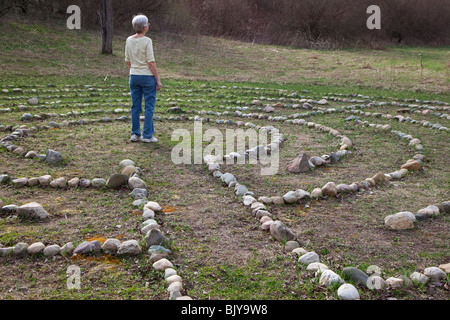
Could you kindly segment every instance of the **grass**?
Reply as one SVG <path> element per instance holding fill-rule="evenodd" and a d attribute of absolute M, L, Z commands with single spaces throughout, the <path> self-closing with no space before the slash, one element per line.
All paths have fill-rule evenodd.
<path fill-rule="evenodd" d="M 193 130 L 192 122 L 155 121 L 159 144 L 149 145 L 128 143 L 129 122 L 114 121 L 93 123 L 40 131 L 17 142 L 22 148 L 42 153 L 53 147 L 64 155 L 64 164 L 54 167 L 1 150 L 0 173 L 29 178 L 44 175 L 106 179 L 118 170 L 120 160 L 131 159 L 142 169 L 151 199 L 174 210 L 168 214 L 158 214 L 156 220 L 174 243 L 171 260 L 184 280 L 185 293 L 196 299 L 273 299 L 304 300 L 337 299 L 335 290 L 318 285 L 318 279 L 298 266 L 295 258 L 285 253 L 281 244 L 259 229 L 259 224 L 228 189 L 198 165 L 173 165 L 169 159 L 174 144 L 171 133 L 178 128 Z M 195 116 L 199 110 L 223 112 L 230 108 L 249 106 L 248 112 L 260 112 L 249 104 L 255 99 L 271 104 L 282 98 L 289 104 L 289 96 L 281 95 L 279 89 L 319 101 L 324 96 L 338 95 L 351 99 L 416 103 L 415 99 L 448 102 L 448 48 L 389 48 L 384 51 L 353 50 L 321 51 L 257 45 L 210 38 L 184 39 L 156 34 L 154 39 L 164 86 L 158 97 L 156 116 L 169 117 L 168 109 L 175 105 L 181 106 L 187 116 Z M 389 277 L 448 262 L 448 216 L 440 216 L 417 223 L 414 230 L 397 232 L 384 229 L 383 218 L 388 214 L 408 210 L 414 212 L 428 205 L 448 200 L 450 174 L 446 165 L 447 133 L 379 118 L 363 117 L 371 122 L 392 124 L 392 128 L 420 138 L 431 161 L 422 171 L 408 176 L 391 187 L 374 188 L 370 192 L 292 206 L 269 206 L 274 218 L 282 220 L 298 237 L 303 248 L 317 252 L 325 264 L 338 273 L 346 266 L 358 266 L 362 270 L 370 264 L 380 265 Z M 0 112 L 0 125 L 36 125 L 83 119 L 115 118 L 129 113 L 113 113 L 116 108 L 129 108 L 127 74 L 122 55 L 124 35 L 118 32 L 114 44 L 115 56 L 102 57 L 98 52 L 100 38 L 94 33 L 82 30 L 75 32 L 56 27 L 3 22 L 0 40 L 5 44 L 1 54 L 0 86 L 9 91 L 0 93 L 0 109 L 11 107 L 12 112 Z M 300 152 L 319 156 L 336 150 L 340 142 L 330 135 L 302 126 L 222 115 L 210 118 L 250 121 L 260 125 L 274 124 L 288 138 L 281 150 L 280 171 L 275 176 L 261 177 L 259 165 L 223 166 L 224 172 L 229 171 L 258 195 L 282 195 L 289 190 L 301 188 L 309 191 L 330 181 L 348 182 L 359 181 L 378 172 L 393 172 L 415 153 L 395 136 L 342 121 L 346 113 L 313 114 L 305 119 L 338 129 L 355 142 L 354 152 L 336 164 L 299 176 L 288 175 L 283 168 Z M 145 254 L 135 258 L 99 257 L 76 260 L 61 257 L 43 262 L 44 257 L 2 258 L 0 273 L 1 286 L 8 289 L 0 293 L 1 299 L 168 299 L 162 273 L 154 271 Z M 79 243 L 92 238 L 140 239 L 140 213 L 131 204 L 130 190 L 19 188 L 4 184 L 0 192 L 3 204 L 22 204 L 32 201 L 40 202 L 52 217 L 49 223 L 36 223 L 0 217 L 0 243 L 6 247 L 17 243 L 41 241 L 47 244 Z M 446 292 L 441 287 L 430 293 L 421 289 L 381 293 L 359 290 L 363 299 L 385 299 L 386 295 L 406 299 L 446 299 Z M 74 291 L 66 290 L 66 270 L 72 263 L 81 267 L 83 288 Z M 366 111 L 396 114 L 397 106 L 373 106 Z M 39 99 L 39 108 L 16 109 L 33 95 Z M 448 120 L 412 113 L 412 118 L 449 125 Z M 23 112 L 47 116 L 44 120 L 20 121 Z M 292 115 L 304 111 L 277 107 L 274 115 Z M 330 102 L 329 108 L 348 106 L 350 102 Z M 224 133 L 225 127 L 205 122 L 204 130 L 217 127 Z M 423 70 L 418 69 L 417 53 L 422 53 Z M 22 87 L 22 92 L 12 92 L 14 87 Z M 77 117 L 72 111 L 85 112 Z"/>

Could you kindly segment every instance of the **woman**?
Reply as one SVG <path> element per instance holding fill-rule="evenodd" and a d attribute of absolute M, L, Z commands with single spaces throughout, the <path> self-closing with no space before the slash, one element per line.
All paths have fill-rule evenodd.
<path fill-rule="evenodd" d="M 127 38 L 125 50 L 125 59 L 130 71 L 129 83 L 132 101 L 131 116 L 132 128 L 130 141 L 135 142 L 140 141 L 150 143 L 159 141 L 153 136 L 154 132 L 153 117 L 156 100 L 156 92 L 161 89 L 161 84 L 157 70 L 153 52 L 152 40 L 145 35 L 149 28 L 148 18 L 145 15 L 139 14 L 133 17 L 132 22 L 133 29 L 135 30 L 136 34 Z M 142 97 L 144 97 L 145 103 L 145 115 L 143 133 L 143 139 L 141 139 L 140 120 L 140 114 L 142 110 Z"/>

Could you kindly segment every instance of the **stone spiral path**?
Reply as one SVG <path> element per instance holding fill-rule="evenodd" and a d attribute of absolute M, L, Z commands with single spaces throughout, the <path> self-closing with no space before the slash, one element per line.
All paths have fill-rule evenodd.
<path fill-rule="evenodd" d="M 307 120 L 314 117 L 340 112 L 397 120 L 401 123 L 419 124 L 419 121 L 385 114 L 359 111 L 358 108 L 364 109 L 384 104 L 371 102 L 363 106 L 370 98 L 361 96 L 343 98 L 330 94 L 320 99 L 305 98 L 296 93 L 268 90 L 261 88 L 232 88 L 235 92 L 240 91 L 241 97 L 248 95 L 245 100 L 224 100 L 220 107 L 224 112 L 206 111 L 209 101 L 201 98 L 207 93 L 228 87 L 210 88 L 205 87 L 195 90 L 182 88 L 173 90 L 177 99 L 166 99 L 167 113 L 177 113 L 181 110 L 190 109 L 181 115 L 156 116 L 155 121 L 174 122 L 199 121 L 215 125 L 238 126 L 260 129 L 265 127 L 252 124 L 251 119 L 264 120 L 277 126 L 282 125 L 303 126 L 329 134 L 341 140 L 340 150 L 349 151 L 357 141 L 352 141 L 335 129 Z M 271 235 L 293 253 L 299 256 L 298 263 L 309 271 L 318 272 L 320 284 L 332 287 L 339 283 L 338 296 L 343 299 L 359 299 L 356 288 L 342 279 L 325 265 L 320 263 L 320 256 L 314 252 L 306 252 L 296 240 L 296 237 L 282 221 L 272 221 L 266 205 L 297 203 L 314 198 L 321 198 L 325 200 L 338 194 L 349 194 L 387 183 L 391 180 L 400 179 L 410 172 L 419 170 L 424 159 L 422 154 L 416 154 L 413 159 L 404 164 L 399 170 L 391 173 L 378 173 L 352 185 L 344 185 L 331 182 L 322 187 L 318 186 L 311 193 L 301 189 L 270 198 L 266 195 L 258 195 L 258 190 L 250 191 L 238 183 L 236 177 L 231 173 L 222 173 L 214 158 L 205 158 L 207 170 L 228 187 L 233 187 L 238 198 L 260 222 L 262 230 L 270 231 Z M 11 124 L 0 124 L 0 130 L 11 133 L 4 136 L 1 140 L 1 146 L 8 151 L 17 154 L 18 158 L 35 158 L 41 162 L 47 158 L 32 150 L 28 151 L 16 145 L 29 134 L 45 134 L 46 129 L 55 128 L 63 129 L 78 125 L 109 125 L 115 121 L 126 121 L 130 119 L 125 116 L 115 118 L 105 117 L 98 119 L 64 120 L 60 124 L 54 121 L 41 125 L 28 128 L 27 121 L 45 121 L 50 118 L 56 119 L 95 115 L 105 113 L 128 113 L 129 102 L 115 101 L 121 107 L 107 110 L 99 109 L 87 111 L 69 111 L 65 113 L 53 113 L 34 115 L 30 113 L 23 114 L 17 119 L 11 119 Z M 3 93 L 27 94 L 10 97 L 12 101 L 28 101 L 28 105 L 0 108 L 0 112 L 11 114 L 41 108 L 62 108 L 61 101 L 70 97 L 72 87 L 68 86 L 63 90 L 3 89 Z M 180 294 L 183 290 L 182 281 L 163 254 L 154 259 L 155 270 L 164 270 L 171 299 L 189 298 Z M 374 272 L 372 277 L 361 276 L 360 270 L 343 270 L 351 279 L 370 289 L 381 289 L 387 285 L 398 287 L 406 279 L 382 279 L 379 272 Z M 398 135 L 401 139 L 409 140 L 409 146 L 422 153 L 427 142 L 421 142 L 420 137 L 412 137 L 390 128 L 389 124 L 373 124 L 356 118 L 346 119 L 344 121 L 354 120 L 355 124 L 365 126 Z M 113 95 L 119 92 L 125 97 L 123 101 L 129 100 L 126 89 L 113 87 L 109 88 L 95 88 L 88 86 L 83 88 L 77 88 L 76 97 L 88 99 L 97 95 L 104 96 Z M 407 105 L 412 111 L 421 109 L 448 112 L 448 104 L 437 102 L 435 107 L 429 107 L 427 101 L 414 101 L 414 104 L 396 104 L 404 109 Z M 435 206 L 428 207 L 426 213 L 419 210 L 418 214 L 429 216 L 436 214 L 448 214 L 448 200 L 443 198 L 443 203 Z M 444 277 L 442 273 L 430 267 L 422 274 L 414 274 L 414 281 L 426 282 L 424 277 L 440 280 Z M 11 180 L 14 185 L 32 187 L 40 184 L 39 178 L 8 179 L 5 175 L 1 181 L 5 183 Z M 308 111 L 284 116 L 270 116 L 274 108 L 301 109 Z M 145 208 L 143 229 L 147 238 L 159 228 L 150 227 L 153 221 L 145 223 L 155 217 L 150 214 L 145 215 Z M 422 125 L 435 129 L 437 134 L 448 135 L 448 130 L 446 126 L 423 122 Z M 98 108 L 98 104 L 67 103 L 63 106 L 68 110 L 74 108 Z M 356 103 L 356 105 L 340 108 L 328 108 L 329 101 Z M 17 244 L 18 248 L 1 248 L 2 255 L 8 255 L 14 252 L 23 252 L 24 244 Z M 39 245 L 41 251 L 56 252 L 56 247 L 44 248 Z M 445 112 L 438 116 L 444 123 L 449 119 Z M 448 264 L 442 264 L 438 269 L 448 273 Z M 38 93 L 50 93 L 44 97 L 33 98 Z M 42 100 L 61 99 L 54 101 L 46 101 L 45 105 L 37 105 Z M 67 181 L 54 187 L 66 188 Z M 102 187 L 107 184 L 105 178 L 97 187 Z M 132 248 L 136 248 L 136 242 L 126 243 Z M 79 183 L 72 181 L 72 187 L 78 187 Z M 211 120 L 211 116 L 227 118 Z M 245 119 L 250 121 L 232 120 L 228 118 Z M 271 104 L 263 107 L 264 101 Z M 323 156 L 324 163 L 329 159 Z M 2 211 L 10 209 L 3 206 Z"/>

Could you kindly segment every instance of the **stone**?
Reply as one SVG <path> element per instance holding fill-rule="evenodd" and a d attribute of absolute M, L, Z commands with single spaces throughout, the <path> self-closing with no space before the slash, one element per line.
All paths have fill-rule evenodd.
<path fill-rule="evenodd" d="M 142 217 L 144 220 L 153 219 L 155 216 L 155 212 L 152 210 L 144 206 L 143 211 Z"/>
<path fill-rule="evenodd" d="M 229 185 L 231 182 L 236 181 L 237 181 L 235 177 L 230 173 L 224 173 L 220 178 L 222 182 L 223 182 L 227 185 Z"/>
<path fill-rule="evenodd" d="M 182 283 L 178 281 L 174 281 L 176 282 L 173 282 L 168 286 L 167 291 L 170 292 L 174 292 L 178 291 L 178 292 L 182 290 L 183 288 Z"/>
<path fill-rule="evenodd" d="M 295 249 L 300 247 L 300 244 L 296 241 L 291 240 L 286 242 L 284 247 L 286 252 L 291 252 Z"/>
<path fill-rule="evenodd" d="M 422 215 L 423 215 L 426 217 L 431 217 L 434 215 L 438 215 L 440 212 L 439 208 L 437 206 L 433 205 L 430 205 L 425 208 L 418 210 L 417 214 Z"/>
<path fill-rule="evenodd" d="M 308 264 L 306 270 L 308 271 L 321 273 L 326 270 L 329 270 L 328 266 L 325 265 L 325 264 L 318 262 L 312 262 Z"/>
<path fill-rule="evenodd" d="M 126 159 L 122 160 L 119 164 L 119 169 L 121 169 L 128 166 L 135 166 L 135 165 L 134 161 L 133 161 L 129 159 Z"/>
<path fill-rule="evenodd" d="M 165 258 L 167 259 L 169 255 L 168 253 L 164 252 L 153 252 L 150 257 L 149 260 L 149 262 L 153 264 L 155 262 L 161 259 Z"/>
<path fill-rule="evenodd" d="M 0 184 L 8 183 L 10 180 L 10 176 L 6 174 L 1 174 L 0 177 Z"/>
<path fill-rule="evenodd" d="M 409 162 L 408 162 L 401 166 L 401 169 L 405 169 L 409 171 L 416 171 L 420 169 L 421 167 L 421 165 L 419 161 L 414 160 Z"/>
<path fill-rule="evenodd" d="M 351 284 L 345 283 L 338 288 L 337 293 L 339 299 L 344 300 L 359 300 L 360 298 L 360 296 L 358 290 Z"/>
<path fill-rule="evenodd" d="M 171 252 L 171 250 L 165 248 L 165 247 L 158 245 L 151 245 L 148 251 L 149 254 L 158 253 L 165 253 L 170 254 Z"/>
<path fill-rule="evenodd" d="M 19 187 L 27 186 L 28 184 L 28 179 L 26 178 L 19 178 L 17 179 L 13 179 L 12 182 L 13 185 Z"/>
<path fill-rule="evenodd" d="M 265 204 L 272 204 L 272 200 L 268 197 L 264 196 L 260 196 L 262 197 L 259 197 L 257 201 L 262 203 Z"/>
<path fill-rule="evenodd" d="M 412 280 L 415 285 L 424 285 L 428 282 L 429 278 L 425 275 L 418 272 L 413 272 L 410 276 L 411 282 Z"/>
<path fill-rule="evenodd" d="M 414 223 L 416 220 L 414 215 L 410 212 L 400 212 L 393 215 L 389 215 L 385 217 L 385 226 L 392 229 L 397 230 L 413 229 L 414 227 Z"/>
<path fill-rule="evenodd" d="M 333 286 L 338 284 L 342 284 L 345 282 L 344 281 L 339 275 L 334 272 L 330 270 L 324 270 L 321 274 L 319 282 L 320 285 L 324 285 L 328 287 Z"/>
<path fill-rule="evenodd" d="M 284 204 L 284 200 L 283 197 L 279 196 L 274 196 L 269 198 L 271 199 L 271 200 L 273 204 L 278 205 L 282 205 Z"/>
<path fill-rule="evenodd" d="M 394 277 L 387 278 L 385 282 L 391 287 L 395 289 L 402 288 L 404 283 L 403 279 L 398 278 Z"/>
<path fill-rule="evenodd" d="M 60 255 L 65 256 L 71 256 L 75 248 L 72 242 L 67 242 L 62 248 L 61 246 Z"/>
<path fill-rule="evenodd" d="M 41 242 L 37 242 L 32 244 L 27 248 L 27 250 L 28 254 L 33 255 L 40 253 L 45 249 L 45 245 Z"/>
<path fill-rule="evenodd" d="M 177 273 L 175 269 L 171 268 L 167 268 L 163 271 L 165 272 L 164 279 L 166 279 L 174 275 L 177 275 Z"/>
<path fill-rule="evenodd" d="M 381 185 L 385 183 L 386 179 L 385 175 L 383 173 L 379 172 L 372 177 L 372 178 L 375 182 L 377 185 Z"/>
<path fill-rule="evenodd" d="M 62 188 L 66 187 L 67 183 L 67 178 L 65 177 L 62 177 L 55 179 L 51 181 L 49 185 L 54 188 Z"/>
<path fill-rule="evenodd" d="M 369 288 L 371 290 L 382 290 L 386 288 L 387 288 L 388 285 L 384 279 L 377 275 L 373 275 L 368 278 L 366 284 L 368 289 Z"/>
<path fill-rule="evenodd" d="M 284 195 L 282 197 L 284 201 L 285 202 L 289 204 L 296 203 L 298 200 L 298 194 L 294 191 L 289 191 Z"/>
<path fill-rule="evenodd" d="M 79 183 L 80 183 L 80 179 L 77 177 L 70 179 L 67 183 L 69 187 L 70 188 L 74 188 L 78 187 Z"/>
<path fill-rule="evenodd" d="M 92 187 L 97 188 L 102 188 L 106 186 L 106 180 L 101 178 L 94 178 L 92 181 Z"/>
<path fill-rule="evenodd" d="M 271 217 L 271 213 L 269 211 L 265 210 L 258 209 L 256 212 L 255 217 L 259 219 L 265 216 Z"/>
<path fill-rule="evenodd" d="M 155 270 L 159 271 L 163 271 L 168 268 L 172 268 L 173 270 L 173 264 L 168 260 L 164 258 L 157 261 L 152 265 Z"/>
<path fill-rule="evenodd" d="M 323 196 L 322 189 L 320 188 L 316 188 L 314 189 L 313 189 L 311 193 L 311 197 L 316 199 L 321 197 Z"/>
<path fill-rule="evenodd" d="M 366 273 L 369 275 L 376 275 L 381 276 L 382 274 L 382 270 L 379 266 L 375 265 L 371 265 L 366 269 Z"/>
<path fill-rule="evenodd" d="M 336 196 L 337 192 L 335 183 L 333 182 L 329 182 L 321 189 L 323 194 L 323 195 L 328 196 Z"/>
<path fill-rule="evenodd" d="M 329 158 L 331 163 L 337 163 L 340 159 L 340 155 L 336 153 L 332 152 L 331 154 L 330 152 Z"/>
<path fill-rule="evenodd" d="M 162 207 L 156 202 L 152 201 L 148 201 L 144 206 L 144 208 L 147 208 L 153 210 L 154 212 L 158 212 L 162 211 Z"/>
<path fill-rule="evenodd" d="M 44 256 L 48 256 L 49 257 L 54 256 L 60 254 L 61 249 L 60 246 L 55 244 L 56 245 L 50 245 L 46 247 L 45 248 L 43 251 Z"/>
<path fill-rule="evenodd" d="M 165 279 L 166 282 L 170 285 L 171 283 L 178 282 L 182 283 L 182 278 L 178 275 L 173 275 L 171 276 L 170 276 L 166 278 Z"/>
<path fill-rule="evenodd" d="M 243 196 L 242 200 L 244 205 L 247 206 L 248 206 L 258 201 L 253 197 L 251 196 Z"/>
<path fill-rule="evenodd" d="M 366 288 L 367 286 L 367 280 L 369 277 L 367 274 L 360 270 L 354 267 L 347 267 L 343 269 L 343 271 L 344 277 L 349 279 L 353 282 L 361 286 Z"/>
<path fill-rule="evenodd" d="M 30 151 L 25 154 L 25 158 L 27 158 L 31 159 L 35 157 L 37 157 L 37 153 L 34 151 Z"/>
<path fill-rule="evenodd" d="M 322 166 L 326 164 L 326 161 L 319 157 L 315 156 L 314 156 L 309 159 L 314 166 Z"/>
<path fill-rule="evenodd" d="M 91 183 L 90 179 L 82 178 L 81 178 L 79 183 L 80 187 L 87 188 L 91 186 Z"/>
<path fill-rule="evenodd" d="M 17 208 L 17 213 L 20 217 L 27 218 L 36 218 L 40 220 L 44 220 L 49 218 L 49 214 L 47 212 L 43 207 L 43 206 L 38 203 L 34 202 L 32 202 L 21 206 Z"/>
<path fill-rule="evenodd" d="M 122 169 L 121 174 L 125 175 L 129 177 L 136 173 L 139 173 L 138 169 L 133 165 L 127 165 Z"/>
<path fill-rule="evenodd" d="M 113 189 L 118 189 L 122 187 L 122 186 L 126 186 L 128 182 L 128 176 L 123 174 L 114 174 L 110 176 L 106 182 L 106 186 Z"/>
<path fill-rule="evenodd" d="M 264 231 L 270 231 L 270 228 L 274 221 L 273 220 L 269 220 L 267 221 L 263 223 L 262 222 L 261 229 Z"/>
<path fill-rule="evenodd" d="M 129 240 L 122 242 L 119 246 L 117 251 L 117 255 L 137 255 L 141 253 L 142 251 L 140 246 L 137 240 Z"/>
<path fill-rule="evenodd" d="M 133 190 L 130 194 L 135 200 L 142 199 L 146 199 L 148 194 L 147 190 L 142 188 L 135 188 L 137 189 L 133 189 Z"/>
<path fill-rule="evenodd" d="M 33 178 L 28 179 L 27 185 L 31 187 L 39 185 L 39 179 L 36 177 L 31 177 Z"/>
<path fill-rule="evenodd" d="M 23 121 L 27 121 L 32 119 L 33 118 L 32 114 L 28 113 L 24 113 L 21 117 L 20 119 Z"/>
<path fill-rule="evenodd" d="M 443 213 L 450 214 L 450 201 L 444 201 L 442 204 L 438 205 L 440 212 Z"/>
<path fill-rule="evenodd" d="M 307 266 L 308 265 L 314 262 L 319 262 L 319 257 L 317 253 L 313 252 L 308 252 L 299 257 L 298 261 L 299 263 Z"/>
<path fill-rule="evenodd" d="M 141 179 L 137 177 L 133 176 L 128 179 L 128 185 L 131 190 L 133 190 L 136 188 L 148 189 L 147 188 L 147 186 L 145 182 Z"/>
<path fill-rule="evenodd" d="M 46 154 L 46 156 L 45 160 L 48 164 L 53 165 L 55 165 L 60 163 L 63 161 L 63 157 L 62 154 L 56 151 L 52 150 L 48 150 Z"/>
<path fill-rule="evenodd" d="M 277 240 L 281 242 L 284 242 L 294 240 L 296 238 L 292 231 L 285 226 L 282 222 L 277 220 L 273 222 L 270 226 L 270 232 L 273 237 Z"/>
<path fill-rule="evenodd" d="M 165 247 L 169 247 L 170 243 L 169 239 L 165 237 L 165 236 L 159 229 L 155 228 L 151 228 L 147 233 L 144 238 L 144 242 L 145 242 L 147 247 L 149 247 L 153 245 L 159 245 Z"/>
<path fill-rule="evenodd" d="M 245 195 L 249 191 L 245 185 L 236 185 L 235 189 L 234 190 L 234 191 L 237 196 L 241 196 Z"/>
<path fill-rule="evenodd" d="M 33 97 L 28 100 L 28 104 L 33 105 L 37 105 L 38 103 L 38 99 L 35 97 Z"/>
<path fill-rule="evenodd" d="M 21 257 L 26 255 L 27 254 L 27 250 L 29 246 L 27 243 L 20 242 L 15 245 L 13 251 L 13 255 Z"/>
<path fill-rule="evenodd" d="M 101 250 L 101 246 L 99 241 L 95 240 L 93 241 L 86 241 L 82 243 L 76 247 L 73 253 L 76 254 L 92 254 L 99 253 Z"/>
<path fill-rule="evenodd" d="M 445 280 L 447 277 L 446 273 L 444 271 L 437 267 L 431 267 L 424 269 L 424 270 L 423 274 L 432 280 L 436 281 Z"/>
<path fill-rule="evenodd" d="M 443 264 L 439 265 L 439 268 L 445 272 L 448 273 L 450 273 L 450 263 L 446 263 L 448 264 Z"/>
<path fill-rule="evenodd" d="M 308 155 L 304 153 L 303 153 L 299 155 L 287 166 L 287 171 L 291 173 L 302 173 L 309 172 L 310 168 L 308 163 L 309 159 Z"/>
<path fill-rule="evenodd" d="M 102 245 L 101 248 L 104 252 L 109 254 L 113 254 L 117 253 L 117 251 L 121 243 L 121 241 L 117 239 L 113 238 L 109 238 L 111 239 L 107 239 Z"/>

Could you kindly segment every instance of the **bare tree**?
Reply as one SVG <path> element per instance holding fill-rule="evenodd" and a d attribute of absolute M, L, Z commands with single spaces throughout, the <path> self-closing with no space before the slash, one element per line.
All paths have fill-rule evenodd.
<path fill-rule="evenodd" d="M 112 54 L 113 52 L 112 44 L 114 27 L 112 0 L 103 0 L 103 5 L 101 14 L 99 11 L 100 22 L 102 29 L 102 54 Z"/>

